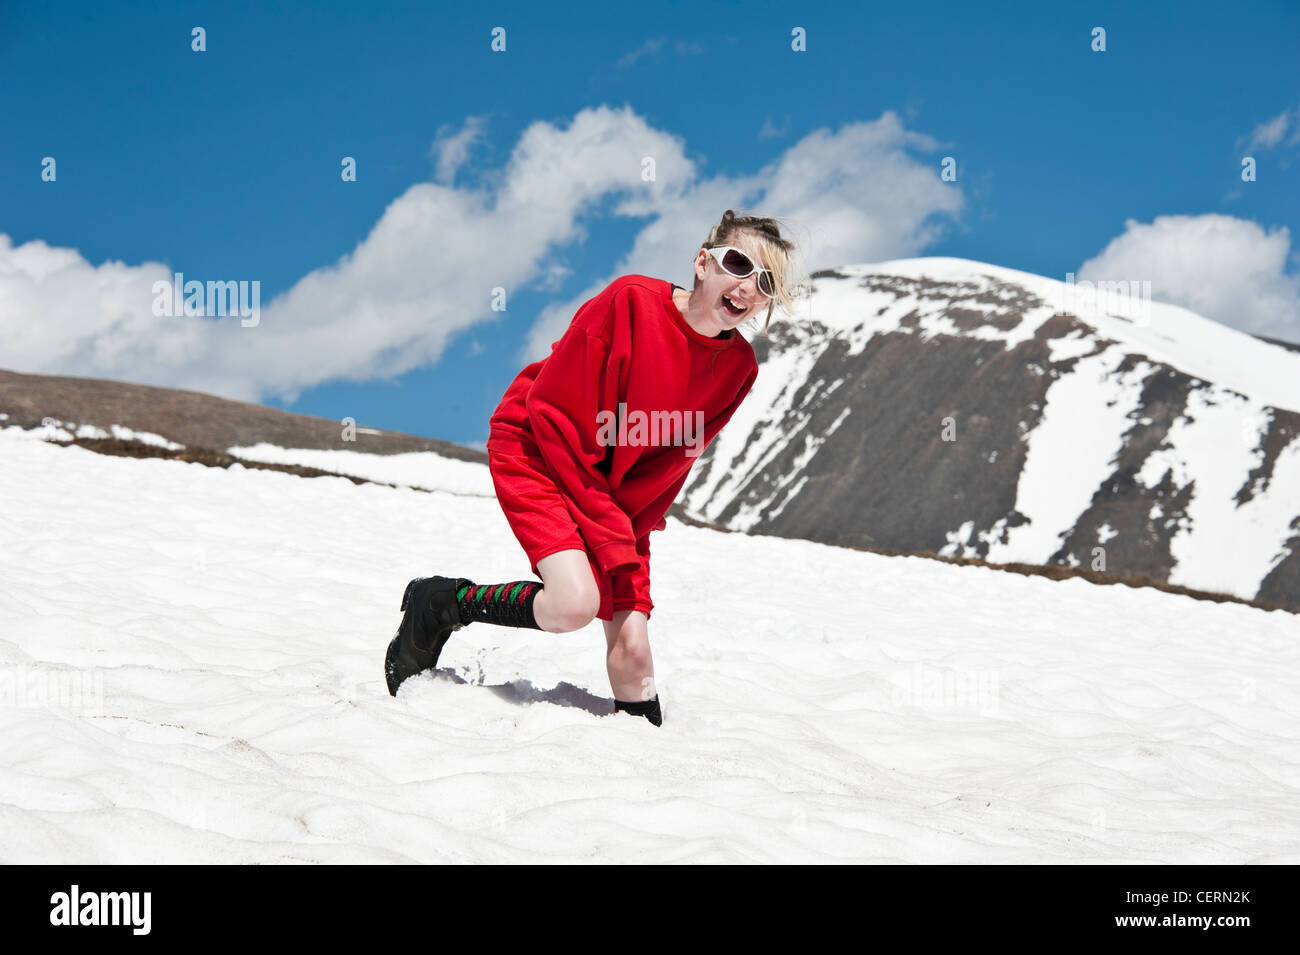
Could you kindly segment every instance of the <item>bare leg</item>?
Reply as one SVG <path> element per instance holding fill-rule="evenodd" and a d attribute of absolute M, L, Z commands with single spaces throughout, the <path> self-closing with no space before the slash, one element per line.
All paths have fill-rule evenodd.
<path fill-rule="evenodd" d="M 533 606 L 534 617 L 543 630 L 555 633 L 568 633 L 583 628 L 595 618 L 599 609 L 600 595 L 586 551 L 577 549 L 569 549 L 547 556 L 536 564 L 544 588 L 535 596 Z"/>
<path fill-rule="evenodd" d="M 607 670 L 615 699 L 630 702 L 648 700 L 657 695 L 648 635 L 648 617 L 639 610 L 615 611 L 612 621 L 603 621 L 607 644 Z"/>

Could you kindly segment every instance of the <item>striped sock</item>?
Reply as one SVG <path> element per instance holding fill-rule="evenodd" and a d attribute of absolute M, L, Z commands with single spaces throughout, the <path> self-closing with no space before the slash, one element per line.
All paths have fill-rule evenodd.
<path fill-rule="evenodd" d="M 517 581 L 508 583 L 489 585 L 464 585 L 457 590 L 457 602 L 462 623 L 482 622 L 511 627 L 542 629 L 536 622 L 533 612 L 534 599 L 543 587 L 538 581 Z"/>

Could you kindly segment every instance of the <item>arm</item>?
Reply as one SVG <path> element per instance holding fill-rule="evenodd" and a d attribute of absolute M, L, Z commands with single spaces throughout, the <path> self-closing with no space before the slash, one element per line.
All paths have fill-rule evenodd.
<path fill-rule="evenodd" d="M 648 539 L 650 531 L 666 529 L 666 515 L 689 477 L 693 464 L 699 457 L 683 456 L 676 466 L 681 469 L 672 480 L 669 486 L 650 503 L 634 515 L 633 529 L 638 541 L 638 550 L 642 538 Z M 731 402 L 722 410 L 704 424 L 702 445 L 700 449 L 701 457 L 703 452 L 732 417 L 749 393 L 757 376 L 756 364 L 746 374 Z"/>
<path fill-rule="evenodd" d="M 631 573 L 612 575 L 612 586 L 613 608 L 616 614 L 621 611 L 634 609 L 643 612 L 648 620 L 653 610 L 653 602 L 650 595 L 649 560 L 650 559 L 648 534 L 635 542 L 639 562 Z"/>
<path fill-rule="evenodd" d="M 638 514 L 634 527 L 642 529 L 636 540 L 636 553 L 642 558 L 636 568 L 626 575 L 614 578 L 615 609 L 625 602 L 630 606 L 634 603 L 648 615 L 653 605 L 649 595 L 650 585 L 649 579 L 650 533 L 666 529 L 666 515 L 688 478 L 694 458 L 687 458 L 688 464 L 662 495 Z M 729 420 L 747 396 L 757 376 L 756 366 L 747 375 L 734 400 L 722 412 L 705 424 L 705 447 Z M 652 520 L 657 523 L 646 526 Z"/>
<path fill-rule="evenodd" d="M 617 407 L 620 360 L 602 339 L 575 323 L 554 347 L 529 391 L 525 404 L 536 441 L 551 474 L 568 501 L 570 513 L 603 573 L 630 573 L 640 564 L 630 518 L 613 499 L 608 479 L 598 466 L 604 461 L 607 449 L 597 442 L 598 412 Z"/>

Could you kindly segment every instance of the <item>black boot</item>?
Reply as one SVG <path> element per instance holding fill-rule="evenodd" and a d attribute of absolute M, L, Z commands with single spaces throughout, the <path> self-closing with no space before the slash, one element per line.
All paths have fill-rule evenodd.
<path fill-rule="evenodd" d="M 450 633 L 463 627 L 457 600 L 457 590 L 464 585 L 474 586 L 469 580 L 436 576 L 412 580 L 407 586 L 400 606 L 404 614 L 396 634 L 388 647 L 385 663 L 385 675 L 390 694 L 396 697 L 399 686 L 409 677 L 434 667 Z"/>
<path fill-rule="evenodd" d="M 662 712 L 657 693 L 652 699 L 643 701 L 623 701 L 615 699 L 615 712 L 626 712 L 632 715 L 643 716 L 654 726 L 662 726 Z"/>

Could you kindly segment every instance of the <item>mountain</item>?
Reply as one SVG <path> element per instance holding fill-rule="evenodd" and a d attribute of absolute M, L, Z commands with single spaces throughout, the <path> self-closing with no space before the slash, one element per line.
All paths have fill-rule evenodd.
<path fill-rule="evenodd" d="M 697 463 L 680 500 L 687 514 L 735 530 L 892 550 L 1099 569 L 1135 580 L 1152 579 L 1300 608 L 1300 347 L 1249 336 L 1178 307 L 1151 302 L 1137 283 L 1089 288 L 966 260 L 929 258 L 817 272 L 794 320 L 773 325 L 768 336 L 753 339 L 761 364 L 757 385 L 737 414 Z"/>
<path fill-rule="evenodd" d="M 795 320 L 774 323 L 768 336 L 750 336 L 762 366 L 753 392 L 694 468 L 673 515 L 726 529 L 892 552 L 1055 568 L 1052 573 L 1103 571 L 1134 583 L 1175 585 L 1300 610 L 1300 346 L 1245 335 L 1183 309 L 1150 302 L 1130 289 L 1096 289 L 959 259 L 916 259 L 818 272 Z M 158 455 L 160 443 L 186 446 L 165 453 L 226 468 L 234 463 L 310 474 L 326 472 L 483 498 L 494 495 L 484 452 L 449 443 L 360 426 L 346 434 L 340 423 L 192 392 L 116 382 L 0 372 L 0 424 L 34 428 L 50 418 L 45 436 L 115 453 Z"/>
<path fill-rule="evenodd" d="M 218 451 L 239 447 L 265 445 L 291 449 L 333 450 L 382 455 L 431 451 L 458 460 L 486 463 L 485 453 L 453 443 L 361 426 L 347 432 L 340 422 L 184 390 L 89 378 L 22 374 L 0 369 L 0 424 L 34 429 L 48 419 L 93 438 L 130 432 L 153 435 L 187 447 Z"/>

